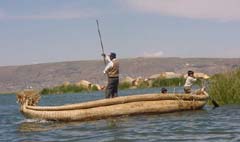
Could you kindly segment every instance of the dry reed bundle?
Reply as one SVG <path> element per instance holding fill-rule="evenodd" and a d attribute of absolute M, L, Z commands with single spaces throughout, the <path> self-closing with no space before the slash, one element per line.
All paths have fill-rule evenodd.
<path fill-rule="evenodd" d="M 24 90 L 17 93 L 17 102 L 18 102 L 22 105 L 36 106 L 38 103 L 40 99 L 40 96 L 38 92 L 34 90 Z"/>

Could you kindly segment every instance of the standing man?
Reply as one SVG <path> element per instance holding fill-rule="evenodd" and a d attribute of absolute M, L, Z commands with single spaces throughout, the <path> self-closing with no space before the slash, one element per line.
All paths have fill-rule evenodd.
<path fill-rule="evenodd" d="M 108 78 L 108 84 L 107 84 L 105 97 L 108 98 L 113 98 L 118 96 L 118 92 L 119 76 L 119 63 L 117 59 L 116 58 L 116 53 L 111 52 L 109 56 L 107 56 L 104 54 L 101 55 L 108 61 L 108 63 L 105 68 L 103 72 L 105 74 L 107 74 Z"/>

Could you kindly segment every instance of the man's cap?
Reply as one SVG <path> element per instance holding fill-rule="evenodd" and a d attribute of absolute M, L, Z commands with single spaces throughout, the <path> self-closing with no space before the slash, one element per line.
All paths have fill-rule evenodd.
<path fill-rule="evenodd" d="M 112 58 L 116 58 L 116 53 L 112 52 L 111 52 L 109 56 Z"/>

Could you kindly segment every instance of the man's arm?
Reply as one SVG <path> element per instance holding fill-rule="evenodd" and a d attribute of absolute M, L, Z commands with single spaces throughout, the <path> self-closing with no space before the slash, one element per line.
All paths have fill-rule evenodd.
<path fill-rule="evenodd" d="M 191 77 L 191 82 L 196 82 L 197 80 L 197 78 L 193 77 Z"/>
<path fill-rule="evenodd" d="M 113 63 L 110 59 L 109 56 L 106 56 L 106 60 L 109 62 L 106 66 L 103 72 L 105 75 L 108 70 L 109 69 L 112 67 L 113 67 Z"/>

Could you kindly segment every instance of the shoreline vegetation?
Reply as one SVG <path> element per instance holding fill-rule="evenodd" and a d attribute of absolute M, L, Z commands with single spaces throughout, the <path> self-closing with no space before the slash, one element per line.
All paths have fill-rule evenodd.
<path fill-rule="evenodd" d="M 6 92 L 8 93 L 1 92 L 0 95 L 15 95 L 17 93 L 15 92 Z"/>
<path fill-rule="evenodd" d="M 183 78 L 173 78 L 169 79 L 163 78 L 158 78 L 150 81 L 142 80 L 137 80 L 139 81 L 135 83 L 127 82 L 127 81 L 119 83 L 119 90 L 132 89 L 136 89 L 151 88 L 166 87 L 170 87 L 183 86 L 185 81 L 185 79 Z M 56 94 L 73 93 L 86 92 L 99 91 L 104 90 L 104 85 L 100 90 L 96 85 L 90 86 L 92 87 L 87 87 L 84 85 L 78 85 L 74 84 L 64 85 L 65 84 L 57 86 L 50 88 L 45 88 L 40 91 L 40 94 L 44 95 L 51 94 Z M 200 81 L 198 79 L 197 85 L 200 85 Z"/>
<path fill-rule="evenodd" d="M 94 85 L 89 88 L 84 86 L 85 85 L 78 85 L 74 84 L 64 85 L 63 83 L 63 85 L 52 87 L 54 88 L 45 88 L 40 91 L 40 94 L 44 95 L 51 94 L 58 94 L 73 93 L 85 92 L 98 91 L 98 90 L 97 86 Z"/>
<path fill-rule="evenodd" d="M 179 74 L 172 72 L 163 72 L 165 73 L 155 74 L 147 78 L 137 77 L 138 78 L 127 77 L 123 78 L 119 84 L 119 90 L 130 89 L 154 88 L 167 87 L 172 87 L 183 86 L 185 82 L 185 79 L 186 75 Z M 49 94 L 58 94 L 71 93 L 88 92 L 104 90 L 106 86 L 101 86 L 97 84 L 93 84 L 90 82 L 85 80 L 81 80 L 80 82 L 75 83 L 65 82 L 61 85 L 56 86 L 51 88 L 43 88 L 40 92 L 40 94 L 44 95 Z M 209 78 L 209 76 L 203 73 L 196 73 L 196 77 L 199 78 Z M 201 86 L 201 82 L 199 79 L 196 84 L 197 85 Z"/>

